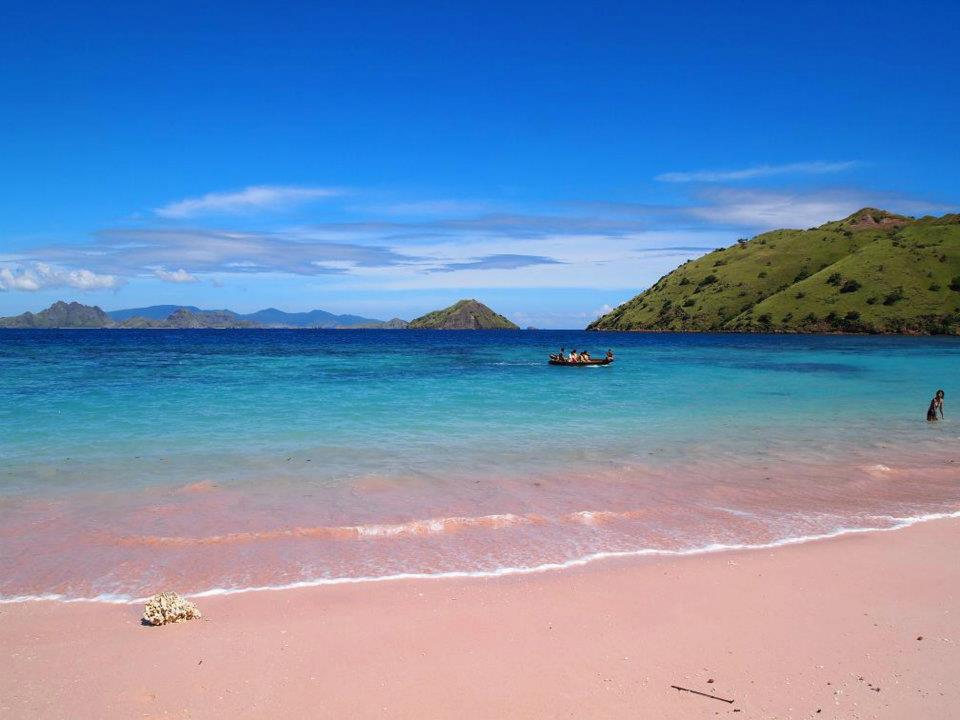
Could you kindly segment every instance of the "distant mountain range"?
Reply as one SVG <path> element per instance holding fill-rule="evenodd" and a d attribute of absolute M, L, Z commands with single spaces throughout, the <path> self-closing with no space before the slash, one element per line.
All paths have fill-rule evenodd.
<path fill-rule="evenodd" d="M 476 300 L 466 298 L 447 308 L 429 313 L 409 323 L 399 318 L 383 321 L 355 315 L 336 315 L 321 310 L 299 313 L 289 313 L 271 308 L 248 314 L 239 314 L 229 310 L 203 310 L 194 306 L 160 305 L 107 312 L 96 306 L 87 306 L 80 303 L 59 301 L 39 313 L 28 312 L 12 317 L 0 318 L 0 328 L 45 329 L 205 329 L 310 328 L 339 329 L 433 329 L 445 330 L 519 329 L 515 324 Z"/>
<path fill-rule="evenodd" d="M 176 305 L 157 305 L 148 307 L 127 309 L 111 311 L 105 313 L 114 320 L 120 322 L 134 317 L 138 317 L 155 320 L 162 320 L 167 318 L 173 313 L 181 309 L 194 313 L 202 312 L 200 308 L 194 306 Z"/>
<path fill-rule="evenodd" d="M 58 301 L 47 309 L 37 313 L 27 312 L 14 317 L 0 318 L 0 328 L 61 328 L 180 329 L 324 328 L 403 329 L 408 323 L 397 318 L 389 321 L 381 321 L 354 315 L 336 315 L 320 310 L 302 313 L 288 313 L 272 308 L 245 315 L 226 310 L 202 310 L 193 306 L 162 305 L 106 312 L 95 306 L 88 306 L 75 302 Z"/>
<path fill-rule="evenodd" d="M 105 312 L 100 307 L 71 302 L 58 301 L 45 310 L 36 313 L 26 312 L 17 316 L 0 318 L 0 328 L 43 329 L 247 329 L 284 328 L 357 329 L 432 329 L 445 330 L 520 329 L 513 322 L 474 299 L 464 299 L 446 308 L 429 313 L 409 322 L 396 318 L 385 321 L 347 314 L 337 315 L 321 310 L 293 313 L 270 308 L 247 314 L 242 314 L 227 310 L 204 310 L 194 306 L 158 305 Z"/>
<path fill-rule="evenodd" d="M 844 219 L 805 230 L 775 230 L 710 253 L 680 266 L 632 299 L 590 324 L 590 330 L 697 332 L 743 332 L 960 334 L 960 213 L 916 219 L 866 207 Z"/>
<path fill-rule="evenodd" d="M 447 308 L 429 313 L 409 323 L 398 318 L 382 321 L 354 315 L 336 315 L 321 310 L 299 313 L 289 313 L 271 308 L 248 314 L 239 314 L 229 310 L 203 310 L 194 306 L 159 305 L 106 312 L 96 306 L 88 306 L 75 302 L 58 301 L 45 310 L 37 313 L 27 312 L 14 317 L 0 318 L 0 328 L 96 329 L 101 328 L 126 329 L 205 329 L 306 328 L 346 329 L 428 329 L 451 330 L 500 329 L 519 329 L 515 324 L 476 300 L 464 299 Z"/>
<path fill-rule="evenodd" d="M 290 313 L 273 308 L 269 308 L 246 314 L 238 313 L 228 310 L 203 310 L 194 306 L 157 305 L 153 306 L 109 311 L 106 313 L 115 321 L 121 322 L 137 317 L 154 320 L 167 320 L 173 312 L 184 310 L 194 314 L 207 313 L 219 313 L 223 315 L 231 316 L 237 320 L 250 322 L 262 327 L 336 328 L 353 327 L 367 327 L 372 328 L 388 326 L 393 327 L 404 321 L 395 318 L 389 322 L 350 314 L 338 315 L 322 310 L 314 310 L 307 312 Z"/>

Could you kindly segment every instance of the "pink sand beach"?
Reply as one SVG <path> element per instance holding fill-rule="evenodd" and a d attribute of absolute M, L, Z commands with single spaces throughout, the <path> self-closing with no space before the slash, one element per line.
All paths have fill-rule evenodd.
<path fill-rule="evenodd" d="M 960 562 L 960 519 L 930 521 L 897 531 L 861 533 L 769 550 L 733 551 L 687 557 L 614 559 L 560 571 L 500 578 L 405 580 L 228 595 L 200 600 L 204 620 L 156 628 L 140 625 L 140 605 L 31 602 L 0 605 L 0 716 L 12 718 L 519 718 L 954 718 L 960 716 Z M 707 694 L 677 691 L 673 685 Z"/>

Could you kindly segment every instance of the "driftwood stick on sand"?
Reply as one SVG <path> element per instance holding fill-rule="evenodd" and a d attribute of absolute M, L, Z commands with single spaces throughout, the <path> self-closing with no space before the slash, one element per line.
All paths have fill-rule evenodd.
<path fill-rule="evenodd" d="M 670 687 L 679 691 L 683 691 L 709 698 L 732 704 L 735 700 L 731 699 L 727 699 L 692 689 L 675 685 L 671 685 Z"/>

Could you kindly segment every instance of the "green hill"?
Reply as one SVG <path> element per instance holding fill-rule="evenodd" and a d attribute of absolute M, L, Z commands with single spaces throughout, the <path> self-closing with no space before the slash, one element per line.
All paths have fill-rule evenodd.
<path fill-rule="evenodd" d="M 516 325 L 503 316 L 496 313 L 486 306 L 473 299 L 464 299 L 445 309 L 432 312 L 411 321 L 407 327 L 411 329 L 474 330 L 479 329 L 520 329 Z"/>
<path fill-rule="evenodd" d="M 960 214 L 914 219 L 867 207 L 845 219 L 806 230 L 775 230 L 712 252 L 677 268 L 641 294 L 590 324 L 587 329 L 633 331 L 852 332 L 883 333 L 960 334 Z"/>

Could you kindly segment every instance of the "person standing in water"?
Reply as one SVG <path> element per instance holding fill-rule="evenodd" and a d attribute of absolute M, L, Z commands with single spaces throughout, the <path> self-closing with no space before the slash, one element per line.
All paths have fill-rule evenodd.
<path fill-rule="evenodd" d="M 939 410 L 939 419 L 943 419 L 943 411 L 944 391 L 939 389 L 932 400 L 928 409 L 926 421 L 938 421 L 938 416 L 937 415 Z"/>

